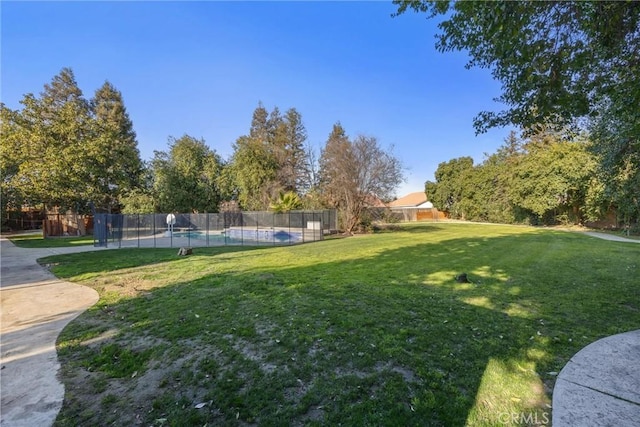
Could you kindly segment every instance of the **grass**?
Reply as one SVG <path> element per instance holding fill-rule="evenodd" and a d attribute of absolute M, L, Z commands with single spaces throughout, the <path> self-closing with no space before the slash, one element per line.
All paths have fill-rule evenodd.
<path fill-rule="evenodd" d="M 196 249 L 191 257 L 176 257 L 174 249 L 126 249 L 50 257 L 41 261 L 52 264 L 56 275 L 97 289 L 101 301 L 67 326 L 57 344 L 67 396 L 55 425 L 121 425 L 176 426 L 209 425 L 387 425 L 480 426 L 509 425 L 517 420 L 535 420 L 544 425 L 550 417 L 550 398 L 557 373 L 576 351 L 602 337 L 637 328 L 640 321 L 640 289 L 638 285 L 640 246 L 606 241 L 572 233 L 523 227 L 464 224 L 420 224 L 401 227 L 399 231 L 285 247 L 263 248 L 231 247 Z M 453 277 L 465 271 L 473 283 L 458 283 Z"/>
<path fill-rule="evenodd" d="M 46 248 L 69 247 L 84 245 L 92 245 L 95 237 L 91 236 L 56 237 L 45 238 L 40 234 L 27 234 L 23 235 L 15 235 L 8 238 L 17 246 L 23 248 Z"/>

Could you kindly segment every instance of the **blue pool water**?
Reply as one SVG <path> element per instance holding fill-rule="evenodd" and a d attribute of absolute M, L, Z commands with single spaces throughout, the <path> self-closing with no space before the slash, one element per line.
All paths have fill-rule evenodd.
<path fill-rule="evenodd" d="M 302 232 L 289 232 L 282 230 L 258 229 L 234 229 L 236 228 L 227 230 L 227 236 L 234 239 L 247 240 L 261 242 L 302 242 Z"/>
<path fill-rule="evenodd" d="M 208 240 L 211 242 L 219 241 L 221 243 L 245 243 L 249 242 L 264 243 L 288 243 L 303 242 L 302 232 L 287 231 L 281 230 L 259 229 L 248 229 L 232 228 L 219 233 L 208 233 L 205 231 L 194 231 L 174 232 L 172 237 L 179 238 L 186 238 L 198 240 Z"/>

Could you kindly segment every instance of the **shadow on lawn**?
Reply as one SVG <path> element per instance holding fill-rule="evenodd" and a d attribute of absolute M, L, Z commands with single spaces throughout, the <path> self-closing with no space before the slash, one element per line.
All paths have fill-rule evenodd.
<path fill-rule="evenodd" d="M 50 265 L 52 273 L 65 277 L 72 277 L 75 264 L 82 262 L 82 274 L 93 273 L 116 272 L 124 269 L 156 264 L 185 262 L 187 258 L 175 255 L 179 248 L 123 248 L 100 251 L 92 251 L 61 255 L 54 255 L 41 258 L 37 260 L 40 265 Z M 196 247 L 196 256 L 223 256 L 230 253 L 268 249 L 268 247 L 258 246 L 222 246 L 218 247 Z"/>
<path fill-rule="evenodd" d="M 534 419 L 542 424 L 551 418 L 547 405 L 555 374 L 578 349 L 595 339 L 638 326 L 638 289 L 632 286 L 632 276 L 604 286 L 601 281 L 640 253 L 636 248 L 625 248 L 620 256 L 607 256 L 602 243 L 563 233 L 532 232 L 522 235 L 454 239 L 436 243 L 427 242 L 384 251 L 375 255 L 345 262 L 338 260 L 317 264 L 242 273 L 207 275 L 189 283 L 175 284 L 112 306 L 113 314 L 89 312 L 83 317 L 103 317 L 120 331 L 114 342 L 124 347 L 131 346 L 131 337 L 143 335 L 164 346 L 162 355 L 167 371 L 154 402 L 132 402 L 130 417 L 138 411 L 150 421 L 166 418 L 180 426 L 195 423 L 279 425 L 287 418 L 292 424 L 395 425 L 507 425 Z M 195 376 L 206 371 L 208 380 L 197 381 L 186 391 L 185 369 Z M 156 372 L 149 364 L 137 377 L 125 380 L 133 384 Z M 466 271 L 473 284 L 456 283 L 454 275 Z M 65 402 L 61 418 L 79 421 L 68 412 L 74 403 Z M 197 402 L 212 402 L 204 409 L 190 409 Z M 174 403 L 162 405 L 166 402 L 183 402 L 184 410 L 178 411 Z"/>

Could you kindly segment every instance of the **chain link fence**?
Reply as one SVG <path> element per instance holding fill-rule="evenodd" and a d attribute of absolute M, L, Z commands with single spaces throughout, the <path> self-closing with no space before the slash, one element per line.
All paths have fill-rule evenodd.
<path fill-rule="evenodd" d="M 99 247 L 137 248 L 149 247 L 154 248 L 171 247 L 202 247 L 232 245 L 288 245 L 322 240 L 325 235 L 337 230 L 337 214 L 335 210 L 322 210 L 320 211 L 292 211 L 283 213 L 263 212 L 231 212 L 196 214 L 171 213 L 167 214 L 95 214 L 93 226 L 94 238 L 94 246 Z"/>

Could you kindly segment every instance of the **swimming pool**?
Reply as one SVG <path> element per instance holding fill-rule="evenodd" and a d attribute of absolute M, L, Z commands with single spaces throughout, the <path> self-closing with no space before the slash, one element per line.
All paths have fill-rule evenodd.
<path fill-rule="evenodd" d="M 289 231 L 273 229 L 258 229 L 236 228 L 231 228 L 221 231 L 211 232 L 195 230 L 174 232 L 172 238 L 183 238 L 199 240 L 207 240 L 211 243 L 229 244 L 242 243 L 294 243 L 303 242 L 303 231 Z"/>

